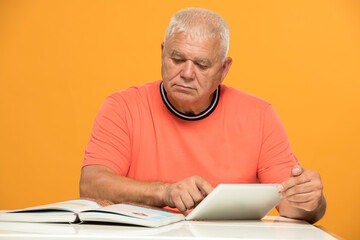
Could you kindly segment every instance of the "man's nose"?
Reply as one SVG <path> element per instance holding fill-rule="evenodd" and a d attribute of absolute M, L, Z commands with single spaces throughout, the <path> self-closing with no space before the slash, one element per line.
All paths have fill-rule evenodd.
<path fill-rule="evenodd" d="M 180 75 L 183 78 L 189 80 L 191 80 L 195 78 L 195 72 L 194 63 L 190 60 L 188 60 L 183 64 L 182 69 Z"/>

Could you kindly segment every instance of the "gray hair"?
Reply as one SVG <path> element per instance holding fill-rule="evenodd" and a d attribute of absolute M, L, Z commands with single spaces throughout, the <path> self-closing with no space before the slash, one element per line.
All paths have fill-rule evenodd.
<path fill-rule="evenodd" d="M 226 57 L 229 49 L 229 28 L 227 22 L 218 14 L 209 10 L 200 8 L 187 8 L 177 12 L 171 19 L 169 24 L 166 30 L 165 37 L 165 46 L 167 40 L 172 37 L 174 33 L 183 33 L 188 34 L 192 37 L 208 37 L 215 38 L 219 36 L 221 40 L 221 55 L 223 62 Z"/>

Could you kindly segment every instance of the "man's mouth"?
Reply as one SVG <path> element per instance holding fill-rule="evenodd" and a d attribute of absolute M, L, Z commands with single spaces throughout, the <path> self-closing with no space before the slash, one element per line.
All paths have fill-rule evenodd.
<path fill-rule="evenodd" d="M 176 86 L 183 89 L 193 90 L 195 88 L 193 88 L 189 86 L 186 86 L 177 84 L 174 86 Z"/>

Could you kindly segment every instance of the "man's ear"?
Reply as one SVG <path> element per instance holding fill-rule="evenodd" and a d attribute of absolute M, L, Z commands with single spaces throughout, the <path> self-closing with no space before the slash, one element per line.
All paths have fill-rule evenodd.
<path fill-rule="evenodd" d="M 224 62 L 222 66 L 223 70 L 221 80 L 221 82 L 223 82 L 232 64 L 232 58 L 230 57 L 226 57 Z"/>
<path fill-rule="evenodd" d="M 162 50 L 161 56 L 163 56 L 164 46 L 164 42 L 162 42 L 161 45 L 161 52 Z"/>

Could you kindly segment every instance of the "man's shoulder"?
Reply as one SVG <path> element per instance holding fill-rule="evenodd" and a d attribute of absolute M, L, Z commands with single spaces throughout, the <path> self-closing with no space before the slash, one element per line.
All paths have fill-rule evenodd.
<path fill-rule="evenodd" d="M 222 97 L 223 97 L 227 100 L 234 101 L 238 103 L 250 104 L 254 104 L 259 105 L 266 107 L 270 105 L 271 105 L 268 101 L 260 97 L 235 88 L 224 84 L 221 84 L 221 91 Z"/>
<path fill-rule="evenodd" d="M 115 92 L 109 95 L 110 98 L 114 98 L 115 100 L 119 100 L 119 99 L 127 101 L 131 101 L 135 99 L 146 98 L 149 96 L 153 95 L 156 91 L 160 92 L 160 85 L 161 81 L 155 81 L 153 82 L 145 83 L 140 85 L 129 87 Z"/>

